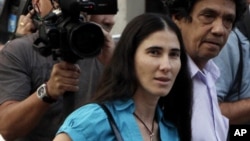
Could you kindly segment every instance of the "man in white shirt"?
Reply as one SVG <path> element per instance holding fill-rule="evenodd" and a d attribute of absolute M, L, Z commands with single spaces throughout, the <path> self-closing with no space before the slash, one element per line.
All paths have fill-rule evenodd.
<path fill-rule="evenodd" d="M 245 0 L 188 0 L 185 1 L 181 0 L 169 1 L 166 2 L 169 6 L 171 17 L 181 30 L 186 50 L 189 56 L 189 64 L 190 72 L 193 82 L 194 91 L 192 123 L 192 141 L 226 141 L 228 132 L 228 119 L 222 115 L 218 103 L 215 82 L 221 73 L 218 68 L 211 59 L 217 56 L 222 48 L 225 44 L 234 24 L 239 18 L 243 12 L 244 2 Z"/>

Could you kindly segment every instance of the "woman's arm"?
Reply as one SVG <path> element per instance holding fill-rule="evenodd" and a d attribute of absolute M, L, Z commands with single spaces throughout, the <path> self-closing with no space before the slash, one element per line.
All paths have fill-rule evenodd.
<path fill-rule="evenodd" d="M 57 134 L 53 141 L 72 141 L 69 136 L 65 133 L 59 133 L 61 134 Z"/>

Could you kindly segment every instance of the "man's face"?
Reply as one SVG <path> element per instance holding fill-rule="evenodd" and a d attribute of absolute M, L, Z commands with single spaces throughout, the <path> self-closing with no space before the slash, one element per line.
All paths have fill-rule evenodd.
<path fill-rule="evenodd" d="M 42 18 L 49 14 L 53 8 L 51 3 L 50 0 L 32 0 L 32 3 L 34 6 L 35 11 L 39 14 L 39 16 L 43 17 Z"/>
<path fill-rule="evenodd" d="M 209 59 L 213 58 L 218 55 L 218 54 L 226 42 L 229 34 L 231 30 L 235 19 L 236 11 L 235 3 L 231 0 L 199 0 L 194 6 L 192 11 L 189 15 L 192 17 L 192 21 L 188 21 L 184 19 L 178 20 L 175 19 L 175 21 L 181 30 L 186 50 L 189 55 L 199 68 L 202 69 Z"/>
<path fill-rule="evenodd" d="M 91 21 L 99 24 L 108 32 L 110 32 L 115 22 L 114 17 L 114 15 L 90 15 L 88 21 Z"/>

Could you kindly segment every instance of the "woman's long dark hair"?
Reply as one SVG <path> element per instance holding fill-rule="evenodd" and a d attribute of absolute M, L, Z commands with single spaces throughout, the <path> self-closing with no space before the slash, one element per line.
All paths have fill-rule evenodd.
<path fill-rule="evenodd" d="M 164 118 L 169 121 L 173 123 L 178 129 L 181 140 L 190 141 L 191 139 L 191 126 L 192 92 L 192 84 L 190 76 L 188 70 L 187 61 L 187 57 L 184 49 L 184 45 L 182 39 L 181 34 L 178 28 L 170 18 L 166 16 L 159 14 L 147 13 L 139 16 L 133 19 L 125 28 L 117 45 L 110 63 L 105 69 L 103 76 L 100 82 L 95 96 L 92 101 L 98 102 L 109 101 L 111 100 L 132 98 L 138 86 L 138 82 L 135 73 L 134 63 L 135 53 L 140 43 L 147 37 L 153 33 L 157 31 L 163 30 L 166 28 L 174 32 L 177 36 L 180 43 L 181 54 L 180 58 L 181 62 L 181 66 L 180 71 L 172 88 L 170 92 L 167 96 L 160 98 L 159 104 L 162 108 L 164 112 Z"/>

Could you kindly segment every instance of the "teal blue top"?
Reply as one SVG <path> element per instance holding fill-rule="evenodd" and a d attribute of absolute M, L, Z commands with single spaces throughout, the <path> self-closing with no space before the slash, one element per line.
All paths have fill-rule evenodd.
<path fill-rule="evenodd" d="M 68 134 L 70 138 L 74 141 L 112 141 L 116 140 L 111 128 L 109 122 L 105 113 L 102 109 L 98 104 L 92 103 L 94 104 L 88 104 L 79 108 L 67 117 L 63 124 L 60 128 L 57 134 L 63 132 Z M 138 125 L 134 116 L 133 115 L 135 108 L 134 101 L 130 99 L 125 101 L 118 100 L 113 102 L 109 102 L 105 103 L 112 115 L 119 129 L 121 135 L 124 141 L 144 141 Z M 159 134 L 161 141 L 180 141 L 179 136 L 176 127 L 172 124 L 164 119 L 162 110 L 158 106 L 157 110 L 156 115 L 159 127 Z"/>

